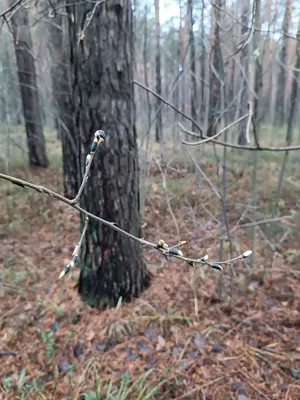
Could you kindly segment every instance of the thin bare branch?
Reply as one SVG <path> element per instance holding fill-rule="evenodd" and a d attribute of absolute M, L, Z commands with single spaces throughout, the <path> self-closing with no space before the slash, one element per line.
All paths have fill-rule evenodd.
<path fill-rule="evenodd" d="M 193 146 L 202 144 L 206 143 L 210 141 L 214 141 L 214 139 L 215 139 L 227 130 L 229 129 L 246 118 L 251 114 L 248 113 L 246 114 L 235 121 L 228 125 L 211 137 L 208 137 L 203 140 L 202 140 L 195 142 L 189 142 L 182 140 L 182 143 L 189 146 Z M 182 125 L 178 123 L 178 124 L 182 130 Z M 187 133 L 185 130 L 184 131 Z"/>
<path fill-rule="evenodd" d="M 202 130 L 199 125 L 193 118 L 179 110 L 173 105 L 161 96 L 159 95 L 155 92 L 141 83 L 135 80 L 133 80 L 133 83 L 147 91 L 159 99 L 179 114 L 183 116 L 183 117 L 187 119 L 195 125 L 202 135 Z"/>
<path fill-rule="evenodd" d="M 106 1 L 107 0 L 100 0 L 96 2 L 91 12 L 87 15 L 87 19 L 85 20 L 84 25 L 81 32 L 77 35 L 79 36 L 78 42 L 82 41 L 84 39 L 85 35 L 85 33 L 92 20 L 97 9 L 99 5 Z"/>
<path fill-rule="evenodd" d="M 23 0 L 18 0 L 14 3 L 3 12 L 0 14 L 0 18 L 1 17 L 7 16 L 5 15 L 7 14 L 14 10 L 17 6 L 21 4 Z"/>
<path fill-rule="evenodd" d="M 75 248 L 73 252 L 71 261 L 64 267 L 59 276 L 59 280 L 69 272 L 71 268 L 75 267 L 76 264 L 78 260 L 79 254 L 82 244 L 83 240 L 85 236 L 89 220 L 89 217 L 86 217 L 82 233 L 80 239 Z"/>
<path fill-rule="evenodd" d="M 258 147 L 252 146 L 236 145 L 238 144 L 227 143 L 211 138 L 210 137 L 210 141 L 214 143 L 225 147 L 237 149 L 241 149 L 251 151 L 272 151 L 276 152 L 285 151 L 293 151 L 300 150 L 300 145 L 291 146 L 273 147 L 262 146 Z M 192 136 L 200 138 L 201 136 L 196 134 L 193 132 L 185 128 L 182 124 L 178 123 L 178 125 L 183 132 Z M 186 142 L 182 141 L 183 144 L 192 145 L 197 144 L 197 142 Z M 228 124 L 227 129 L 231 126 L 229 125 Z"/>
<path fill-rule="evenodd" d="M 166 177 L 164 172 L 160 164 L 159 160 L 158 160 L 153 156 L 154 159 L 160 171 L 162 179 L 162 185 L 165 192 L 167 205 L 172 218 L 176 229 L 178 239 L 180 235 L 180 231 L 177 220 L 175 216 L 171 205 L 170 198 L 168 193 Z"/>
<path fill-rule="evenodd" d="M 249 223 L 238 225 L 231 229 L 231 233 L 243 228 L 251 227 L 270 223 L 279 222 L 295 219 L 295 216 L 293 215 L 286 215 L 286 216 L 271 218 L 255 221 Z"/>
<path fill-rule="evenodd" d="M 88 179 L 88 176 L 90 169 L 94 156 L 99 144 L 103 142 L 104 142 L 105 135 L 104 131 L 100 130 L 97 130 L 94 135 L 94 139 L 92 143 L 90 153 L 87 155 L 86 160 L 86 168 L 84 176 L 80 187 L 78 192 L 76 196 L 72 201 L 71 199 L 71 204 L 75 204 L 79 202 L 80 198 Z"/>
<path fill-rule="evenodd" d="M 192 160 L 196 168 L 204 178 L 207 182 L 211 188 L 212 190 L 218 198 L 220 201 L 221 199 L 221 195 L 219 191 L 211 181 L 202 169 L 193 156 L 189 149 L 187 149 L 190 157 Z"/>
<path fill-rule="evenodd" d="M 171 256 L 177 258 L 186 262 L 190 265 L 194 266 L 195 264 L 199 264 L 206 265 L 214 269 L 223 270 L 219 262 L 213 262 L 208 260 L 208 257 L 202 257 L 198 259 L 184 257 L 183 255 L 177 254 L 173 251 L 169 253 L 169 247 L 165 245 L 156 244 L 141 238 L 135 236 L 118 227 L 115 223 L 107 221 L 87 211 L 78 205 L 72 203 L 72 201 L 57 193 L 49 189 L 42 186 L 38 185 L 4 174 L 0 173 L 0 179 L 3 179 L 23 188 L 29 188 L 43 194 L 49 195 L 54 198 L 60 201 L 65 203 L 79 212 L 103 224 L 120 233 L 145 246 L 153 248 L 159 251 L 165 255 Z M 222 264 L 226 263 L 230 263 L 235 260 L 248 257 L 251 253 L 250 249 L 241 255 L 236 257 L 232 260 L 223 261 Z"/>

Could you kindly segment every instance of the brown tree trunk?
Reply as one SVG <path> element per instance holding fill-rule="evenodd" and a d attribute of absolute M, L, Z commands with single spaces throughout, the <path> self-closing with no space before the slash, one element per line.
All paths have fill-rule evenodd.
<path fill-rule="evenodd" d="M 214 33 L 214 38 L 211 51 L 210 58 L 210 70 L 209 75 L 210 91 L 210 95 L 208 117 L 208 123 L 207 136 L 213 136 L 216 130 L 219 118 L 218 119 L 217 114 L 220 110 L 221 106 L 221 93 L 223 89 L 222 86 L 221 81 L 225 82 L 224 81 L 224 68 L 222 54 L 221 50 L 220 35 L 220 27 L 218 22 L 220 21 L 221 15 L 220 9 L 224 8 L 223 0 L 217 0 L 216 7 L 213 7 L 212 18 L 215 18 L 214 25 L 215 26 Z"/>
<path fill-rule="evenodd" d="M 190 64 L 191 86 L 191 113 L 192 117 L 196 122 L 197 118 L 196 106 L 197 96 L 197 84 L 196 77 L 195 54 L 195 41 L 193 29 L 194 24 L 193 15 L 193 0 L 188 0 L 187 8 L 188 20 L 189 26 L 188 24 L 189 32 L 189 46 Z M 194 123 L 192 126 L 192 130 L 196 129 L 195 128 Z"/>
<path fill-rule="evenodd" d="M 202 125 L 204 121 L 205 103 L 205 65 L 206 51 L 204 43 L 205 39 L 204 15 L 205 6 L 204 1 L 202 1 L 201 16 L 201 49 L 200 68 L 201 90 L 201 96 L 200 105 L 201 103 L 200 111 L 201 109 L 200 116 L 201 121 Z"/>
<path fill-rule="evenodd" d="M 277 83 L 276 108 L 276 122 L 280 127 L 285 121 L 285 104 L 286 82 L 286 68 L 285 66 L 287 62 L 287 39 L 284 34 L 288 34 L 291 16 L 292 6 L 292 0 L 286 0 L 286 4 L 283 25 L 283 42 L 282 48 L 280 56 L 280 62 Z"/>
<path fill-rule="evenodd" d="M 247 110 L 247 105 L 249 101 L 249 96 L 248 87 L 247 83 L 246 78 L 248 78 L 249 72 L 249 50 L 248 45 L 245 45 L 242 51 L 242 65 L 244 70 L 245 78 L 241 72 L 241 78 L 242 92 L 241 101 L 240 116 L 246 114 Z M 248 32 L 247 25 L 249 18 L 250 8 L 250 4 L 249 0 L 243 0 L 242 5 L 242 16 L 241 20 L 243 25 L 242 30 L 243 39 L 245 39 Z M 240 124 L 239 129 L 238 144 L 243 145 L 247 143 L 246 133 L 246 129 L 247 121 L 243 120 Z"/>
<path fill-rule="evenodd" d="M 181 110 L 183 113 L 186 112 L 186 61 L 187 45 L 186 41 L 187 37 L 187 32 L 186 25 L 187 21 L 182 2 L 180 2 L 180 21 L 179 38 L 179 42 L 181 57 L 182 68 L 183 72 L 181 78 Z"/>
<path fill-rule="evenodd" d="M 144 74 L 144 78 L 145 86 L 149 88 L 148 69 L 148 17 L 147 19 L 148 8 L 149 7 L 145 6 L 144 27 L 144 32 L 143 53 L 143 60 Z M 151 108 L 150 95 L 148 91 L 146 91 L 147 105 L 148 128 L 150 131 L 151 123 Z"/>
<path fill-rule="evenodd" d="M 156 66 L 156 92 L 161 96 L 161 65 L 160 42 L 160 25 L 159 4 L 159 0 L 155 0 L 155 23 L 156 45 L 155 62 Z M 162 142 L 162 114 L 160 101 L 158 98 L 156 101 L 156 126 L 155 130 L 156 134 L 156 142 Z"/>
<path fill-rule="evenodd" d="M 290 97 L 290 108 L 287 127 L 286 142 L 287 146 L 291 146 L 292 142 L 294 123 L 297 104 L 298 92 L 298 85 L 300 65 L 300 29 L 296 36 L 296 57 L 294 69 L 294 73 L 291 92 Z M 285 172 L 289 154 L 286 150 L 283 160 L 280 173 L 277 190 L 275 204 L 274 204 L 272 216 L 276 215 L 278 204 L 281 194 Z M 299 28 L 300 26 L 300 19 L 299 21 Z"/>
<path fill-rule="evenodd" d="M 62 141 L 63 167 L 64 193 L 67 198 L 74 198 L 80 186 L 79 161 L 78 157 L 79 151 L 79 136 L 73 134 L 75 122 L 75 109 L 72 92 L 72 83 L 70 75 L 70 64 L 72 55 L 68 37 L 67 26 L 67 19 L 61 14 L 57 13 L 54 18 L 50 18 L 48 22 L 49 44 L 49 49 L 52 61 L 51 70 L 52 83 L 53 105 L 56 114 L 57 128 L 58 135 Z"/>
<path fill-rule="evenodd" d="M 11 21 L 18 72 L 19 82 L 23 108 L 29 154 L 29 162 L 31 166 L 44 167 L 48 166 L 45 141 L 43 130 L 42 110 L 40 104 L 37 82 L 35 63 L 33 52 L 31 34 L 29 25 L 28 14 L 26 7 L 20 7 L 17 12 L 12 13 Z M 13 0 L 11 4 L 16 3 Z"/>
<path fill-rule="evenodd" d="M 272 63 L 270 63 L 270 56 L 271 48 L 270 44 L 271 38 L 271 31 L 270 33 L 272 18 L 272 0 L 268 0 L 264 3 L 268 29 L 265 40 L 264 45 L 264 56 L 263 63 L 264 67 L 263 86 L 263 94 L 264 92 L 263 98 L 264 118 L 264 122 L 270 121 L 269 109 L 271 94 L 271 85 L 270 87 L 272 72 Z"/>
<path fill-rule="evenodd" d="M 67 7 L 69 30 L 70 56 L 72 94 L 71 98 L 75 117 L 72 135 L 78 138 L 78 157 L 81 171 L 77 171 L 77 164 L 72 165 L 75 174 L 83 174 L 85 158 L 89 152 L 94 133 L 97 129 L 103 129 L 106 134 L 105 144 L 99 146 L 94 158 L 88 182 L 81 199 L 81 205 L 90 212 L 114 223 L 134 235 L 140 237 L 138 161 L 135 124 L 135 110 L 133 100 L 132 70 L 133 62 L 132 37 L 132 13 L 129 0 L 117 0 L 101 3 L 94 10 L 95 4 L 88 2 L 82 5 L 73 5 L 73 0 L 67 0 L 71 3 Z M 81 255 L 81 269 L 79 285 L 79 291 L 83 300 L 94 306 L 102 307 L 116 304 L 121 296 L 123 300 L 128 300 L 139 295 L 143 289 L 149 285 L 150 276 L 141 258 L 141 247 L 130 238 L 92 220 L 89 224 Z M 88 20 L 91 11 L 93 15 L 92 20 Z M 67 159 L 66 163 L 75 161 Z"/>

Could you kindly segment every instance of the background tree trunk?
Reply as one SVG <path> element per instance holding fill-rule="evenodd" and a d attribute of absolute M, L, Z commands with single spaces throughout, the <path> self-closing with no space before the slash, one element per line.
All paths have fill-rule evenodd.
<path fill-rule="evenodd" d="M 74 100 L 72 92 L 72 85 L 70 73 L 71 62 L 76 63 L 73 57 L 69 44 L 66 18 L 61 14 L 57 13 L 55 17 L 48 20 L 49 47 L 52 63 L 51 68 L 53 107 L 55 114 L 56 126 L 58 135 L 62 140 L 63 166 L 64 188 L 64 193 L 66 197 L 71 198 L 75 197 L 80 185 L 79 162 L 78 153 L 79 155 L 79 137 L 73 134 L 75 122 L 75 115 Z"/>
<path fill-rule="evenodd" d="M 208 116 L 208 123 L 207 136 L 213 136 L 217 127 L 218 119 L 215 113 L 220 112 L 221 104 L 221 93 L 223 89 L 222 85 L 220 80 L 224 78 L 224 68 L 221 48 L 220 37 L 220 28 L 219 23 L 221 15 L 220 9 L 224 8 L 223 0 L 217 0 L 216 5 L 218 6 L 213 7 L 212 18 L 214 18 L 214 35 L 210 57 L 210 76 L 209 80 L 210 86 L 210 94 Z"/>
<path fill-rule="evenodd" d="M 206 51 L 204 42 L 205 40 L 205 35 L 204 14 L 204 8 L 205 10 L 204 0 L 202 1 L 201 16 L 201 47 L 200 69 L 201 89 L 201 98 L 200 103 L 201 105 L 200 110 L 201 110 L 200 117 L 202 125 L 204 123 L 205 103 L 205 63 Z"/>
<path fill-rule="evenodd" d="M 191 86 L 191 113 L 192 117 L 196 122 L 197 118 L 196 106 L 197 96 L 197 84 L 196 77 L 195 54 L 195 41 L 193 29 L 194 22 L 193 19 L 193 4 L 192 0 L 188 0 L 188 11 L 189 33 L 189 44 L 190 64 Z M 192 124 L 192 131 L 196 127 Z"/>
<path fill-rule="evenodd" d="M 28 17 L 28 13 L 26 7 L 20 7 L 17 12 L 13 13 L 11 20 L 12 30 L 14 38 L 14 43 L 18 73 L 23 109 L 26 131 L 29 154 L 29 162 L 31 166 L 44 167 L 48 167 L 48 161 L 46 153 L 46 149 L 45 140 L 43 132 L 43 123 L 37 83 L 35 63 L 32 45 L 32 41 Z M 15 3 L 12 0 L 11 4 Z"/>
<path fill-rule="evenodd" d="M 155 61 L 156 67 L 156 92 L 161 96 L 161 65 L 160 42 L 160 27 L 159 4 L 159 0 L 155 0 L 155 22 L 156 44 Z M 160 100 L 158 98 L 156 101 L 157 106 L 156 107 L 156 130 L 155 128 L 156 136 L 156 141 L 161 143 L 162 139 L 162 116 Z"/>
<path fill-rule="evenodd" d="M 241 100 L 241 104 L 239 117 L 247 113 L 247 105 L 249 101 L 249 94 L 248 85 L 246 80 L 249 76 L 249 50 L 248 45 L 245 45 L 242 51 L 242 58 L 241 63 L 243 68 L 244 76 L 242 72 L 240 76 L 241 80 L 242 90 Z M 250 9 L 250 5 L 249 0 L 244 0 L 242 3 L 242 16 L 241 20 L 243 25 L 242 30 L 243 39 L 245 40 L 248 33 L 247 24 L 248 24 Z M 246 135 L 246 131 L 247 121 L 245 120 L 241 122 L 239 127 L 238 144 L 245 145 L 247 141 Z"/>
<path fill-rule="evenodd" d="M 298 91 L 298 85 L 300 65 L 300 31 L 297 32 L 296 57 L 294 69 L 294 78 L 292 84 L 292 89 L 290 97 L 290 110 L 288 118 L 287 130 L 286 139 L 286 146 L 292 146 L 293 130 L 297 103 Z M 289 153 L 287 150 L 284 155 L 280 172 L 277 190 L 272 216 L 273 217 L 276 215 L 278 203 L 280 199 L 283 183 L 284 176 L 288 159 Z M 300 27 L 300 20 L 299 25 Z"/>
<path fill-rule="evenodd" d="M 286 82 L 286 73 L 287 53 L 287 38 L 284 34 L 288 34 L 291 16 L 292 6 L 292 0 L 286 0 L 286 4 L 284 18 L 283 23 L 283 43 L 280 56 L 280 60 L 278 76 L 277 83 L 276 108 L 276 120 L 277 124 L 281 126 L 285 121 L 285 104 Z"/>

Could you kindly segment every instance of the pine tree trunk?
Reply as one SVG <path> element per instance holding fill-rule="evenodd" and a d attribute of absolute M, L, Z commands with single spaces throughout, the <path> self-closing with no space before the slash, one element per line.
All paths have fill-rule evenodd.
<path fill-rule="evenodd" d="M 115 0 L 100 4 L 94 9 L 95 5 L 87 2 L 83 5 L 67 6 L 69 29 L 71 75 L 75 121 L 72 135 L 79 138 L 78 151 L 80 166 L 80 174 L 82 175 L 86 156 L 89 152 L 94 133 L 97 129 L 103 129 L 106 134 L 105 144 L 99 146 L 94 158 L 89 179 L 81 200 L 81 206 L 93 213 L 109 221 L 116 222 L 118 226 L 136 236 L 140 237 L 138 161 L 135 124 L 135 112 L 133 100 L 132 69 L 133 61 L 132 38 L 132 13 L 129 0 Z M 91 220 L 89 225 L 81 255 L 81 268 L 79 290 L 82 299 L 93 306 L 103 307 L 116 304 L 121 296 L 123 300 L 129 300 L 139 295 L 149 284 L 150 276 L 142 260 L 140 246 L 133 240 L 109 228 Z M 66 158 L 65 163 L 72 162 L 72 168 L 77 176 L 76 163 Z M 94 18 L 87 22 L 91 11 Z"/>
<path fill-rule="evenodd" d="M 31 166 L 44 167 L 48 166 L 45 141 L 43 130 L 42 110 L 41 108 L 37 84 L 37 79 L 33 49 L 27 9 L 24 6 L 19 8 L 17 12 L 13 13 L 11 18 L 11 22 L 14 39 L 14 43 L 20 88 L 26 131 L 29 156 L 29 162 Z"/>

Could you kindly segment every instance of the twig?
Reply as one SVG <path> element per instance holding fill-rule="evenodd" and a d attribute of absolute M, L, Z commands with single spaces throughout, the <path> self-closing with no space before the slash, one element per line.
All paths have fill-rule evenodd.
<path fill-rule="evenodd" d="M 222 342 L 233 332 L 238 330 L 244 323 L 248 322 L 253 319 L 258 318 L 261 316 L 261 313 L 259 312 L 247 317 L 229 330 L 221 337 Z"/>
<path fill-rule="evenodd" d="M 249 385 L 250 386 L 251 386 L 253 390 L 254 390 L 264 398 L 268 400 L 270 400 L 270 397 L 260 390 L 255 384 L 251 382 L 249 377 L 244 371 L 240 371 L 239 374 L 243 376 L 247 381 Z"/>
<path fill-rule="evenodd" d="M 222 129 L 222 130 L 218 132 L 214 135 L 212 137 L 208 137 L 203 140 L 202 140 L 195 142 L 189 142 L 182 140 L 182 143 L 189 146 L 193 146 L 202 144 L 210 141 L 214 141 L 214 139 L 215 139 L 227 130 L 229 129 L 249 116 L 249 113 L 246 114 L 230 124 Z M 181 128 L 183 130 L 181 124 L 178 124 Z"/>
<path fill-rule="evenodd" d="M 78 260 L 79 254 L 82 244 L 84 237 L 85 236 L 89 220 L 88 216 L 87 218 L 86 216 L 84 226 L 80 239 L 75 248 L 73 252 L 71 261 L 64 267 L 59 276 L 59 280 L 69 272 L 71 268 L 75 267 L 76 264 Z"/>
<path fill-rule="evenodd" d="M 147 87 L 141 83 L 135 80 L 133 80 L 133 83 L 147 91 L 159 99 L 179 114 L 193 123 L 199 130 L 202 135 L 202 130 L 199 125 L 193 118 L 179 110 L 173 105 L 161 96 Z"/>
<path fill-rule="evenodd" d="M 265 241 L 269 246 L 272 252 L 275 252 L 276 251 L 276 247 L 268 238 L 258 224 L 256 227 L 259 232 Z"/>
<path fill-rule="evenodd" d="M 249 249 L 242 254 L 226 261 L 218 262 L 213 262 L 209 260 L 207 254 L 206 256 L 195 259 L 184 257 L 181 251 L 173 246 L 170 249 L 167 244 L 162 240 L 161 240 L 156 244 L 137 237 L 129 233 L 118 227 L 115 223 L 107 221 L 87 211 L 75 203 L 74 201 L 81 194 L 87 179 L 87 173 L 86 173 L 79 191 L 75 199 L 70 200 L 59 194 L 47 188 L 4 174 L 0 173 L 0 178 L 1 178 L 23 188 L 30 188 L 40 193 L 49 195 L 69 205 L 86 216 L 96 220 L 105 225 L 136 241 L 141 244 L 155 249 L 161 252 L 166 256 L 169 255 L 184 261 L 193 266 L 196 264 L 202 264 L 218 270 L 223 271 L 221 264 L 230 263 L 239 259 L 246 258 L 252 254 L 252 253 Z M 103 141 L 105 136 L 104 131 L 97 131 L 95 134 L 90 153 L 86 156 L 86 170 L 88 170 L 99 143 Z M 79 251 L 87 228 L 88 218 L 86 218 L 86 221 L 80 240 L 73 253 L 73 257 L 69 264 L 64 268 L 59 277 L 61 277 L 68 273 L 70 268 L 74 266 L 78 258 Z"/>
<path fill-rule="evenodd" d="M 300 189 L 300 184 L 296 182 L 295 182 L 289 178 L 285 178 L 285 181 L 291 184 L 297 188 Z"/>
<path fill-rule="evenodd" d="M 249 116 L 246 127 L 246 136 L 247 144 L 250 144 L 250 127 L 252 122 L 253 112 L 253 103 L 251 100 L 249 103 Z"/>
<path fill-rule="evenodd" d="M 212 190 L 218 198 L 220 201 L 221 197 L 220 193 L 218 190 L 205 173 L 200 166 L 196 161 L 192 154 L 191 153 L 189 149 L 187 149 L 188 152 L 190 157 L 192 160 L 196 168 L 201 174 L 207 182 L 211 188 Z"/>
<path fill-rule="evenodd" d="M 15 351 L 6 346 L 4 343 L 1 343 L 1 344 L 6 350 L 0 352 L 0 356 L 11 355 L 16 355 L 20 353 L 19 351 Z"/>
<path fill-rule="evenodd" d="M 202 385 L 197 386 L 184 394 L 180 396 L 175 398 L 175 400 L 180 400 L 185 399 L 196 393 L 201 390 L 218 382 L 222 380 L 227 376 L 225 375 L 223 375 L 219 377 L 206 383 Z"/>
<path fill-rule="evenodd" d="M 167 186 L 166 177 L 163 171 L 159 161 L 153 156 L 154 159 L 160 171 L 162 179 L 162 184 L 166 197 L 167 205 L 175 226 L 177 234 L 178 240 L 180 235 L 180 230 L 178 225 L 177 220 L 175 216 L 171 205 L 170 198 L 168 192 Z"/>
<path fill-rule="evenodd" d="M 286 220 L 294 219 L 296 217 L 293 215 L 286 215 L 286 216 L 271 218 L 260 220 L 244 224 L 235 227 L 229 232 L 234 232 L 239 229 L 250 227 L 258 225 L 266 224 L 270 223 L 283 221 Z"/>
<path fill-rule="evenodd" d="M 279 241 L 281 243 L 283 243 L 287 238 L 290 234 L 291 232 L 291 228 L 288 228 L 287 230 L 283 235 Z"/>
<path fill-rule="evenodd" d="M 100 4 L 106 1 L 107 0 L 100 0 L 95 3 L 95 4 L 92 11 L 88 14 L 87 19 L 86 21 L 85 19 L 84 25 L 81 32 L 78 34 L 79 38 L 78 42 L 82 41 L 83 40 L 85 36 L 85 32 L 90 24 L 93 18 L 97 8 Z"/>
<path fill-rule="evenodd" d="M 104 131 L 100 130 L 96 131 L 94 135 L 94 139 L 92 143 L 90 153 L 87 155 L 86 160 L 86 168 L 84 176 L 80 187 L 78 192 L 76 196 L 72 201 L 71 199 L 71 204 L 75 204 L 79 201 L 84 188 L 87 182 L 88 178 L 89 171 L 96 151 L 99 144 L 103 142 L 104 142 L 105 135 Z"/>
<path fill-rule="evenodd" d="M 40 193 L 49 195 L 54 198 L 60 201 L 65 203 L 79 212 L 91 218 L 132 239 L 143 245 L 156 249 L 164 254 L 167 254 L 171 256 L 179 259 L 185 261 L 191 265 L 198 264 L 207 265 L 215 269 L 223 269 L 221 268 L 216 268 L 214 263 L 210 261 L 201 259 L 194 259 L 181 256 L 173 253 L 169 253 L 168 248 L 164 248 L 156 244 L 135 236 L 118 227 L 115 223 L 107 221 L 87 211 L 81 207 L 76 204 L 72 204 L 72 200 L 70 200 L 59 194 L 49 189 L 42 186 L 33 184 L 23 180 L 4 174 L 0 173 L 0 178 L 6 180 L 23 188 L 27 187 L 36 191 Z M 227 263 L 240 259 L 248 257 L 252 252 L 247 251 L 236 258 L 228 260 Z M 226 261 L 223 261 L 222 264 L 226 263 Z"/>
<path fill-rule="evenodd" d="M 300 145 L 291 146 L 273 147 L 265 147 L 261 146 L 259 147 L 251 146 L 247 146 L 224 142 L 211 138 L 210 137 L 210 141 L 216 144 L 218 144 L 222 146 L 230 148 L 247 150 L 252 151 L 272 151 L 276 152 L 281 151 L 293 151 L 298 150 L 300 149 Z M 194 136 L 200 138 L 201 136 L 196 134 L 182 126 L 179 122 L 178 125 L 182 131 L 192 136 Z M 181 142 L 184 144 L 193 145 L 198 142 L 186 142 L 188 143 Z M 231 126 L 229 125 L 228 124 L 227 129 Z"/>
<path fill-rule="evenodd" d="M 17 0 L 16 2 L 12 4 L 9 8 L 0 14 L 0 17 L 3 17 L 10 12 L 20 4 L 21 4 L 23 0 Z"/>
<path fill-rule="evenodd" d="M 300 379 L 297 379 L 297 380 L 293 382 L 294 383 L 288 385 L 288 388 L 285 396 L 285 400 L 288 400 L 289 398 L 289 394 L 290 388 L 294 386 L 299 386 L 297 385 L 300 381 Z"/>

